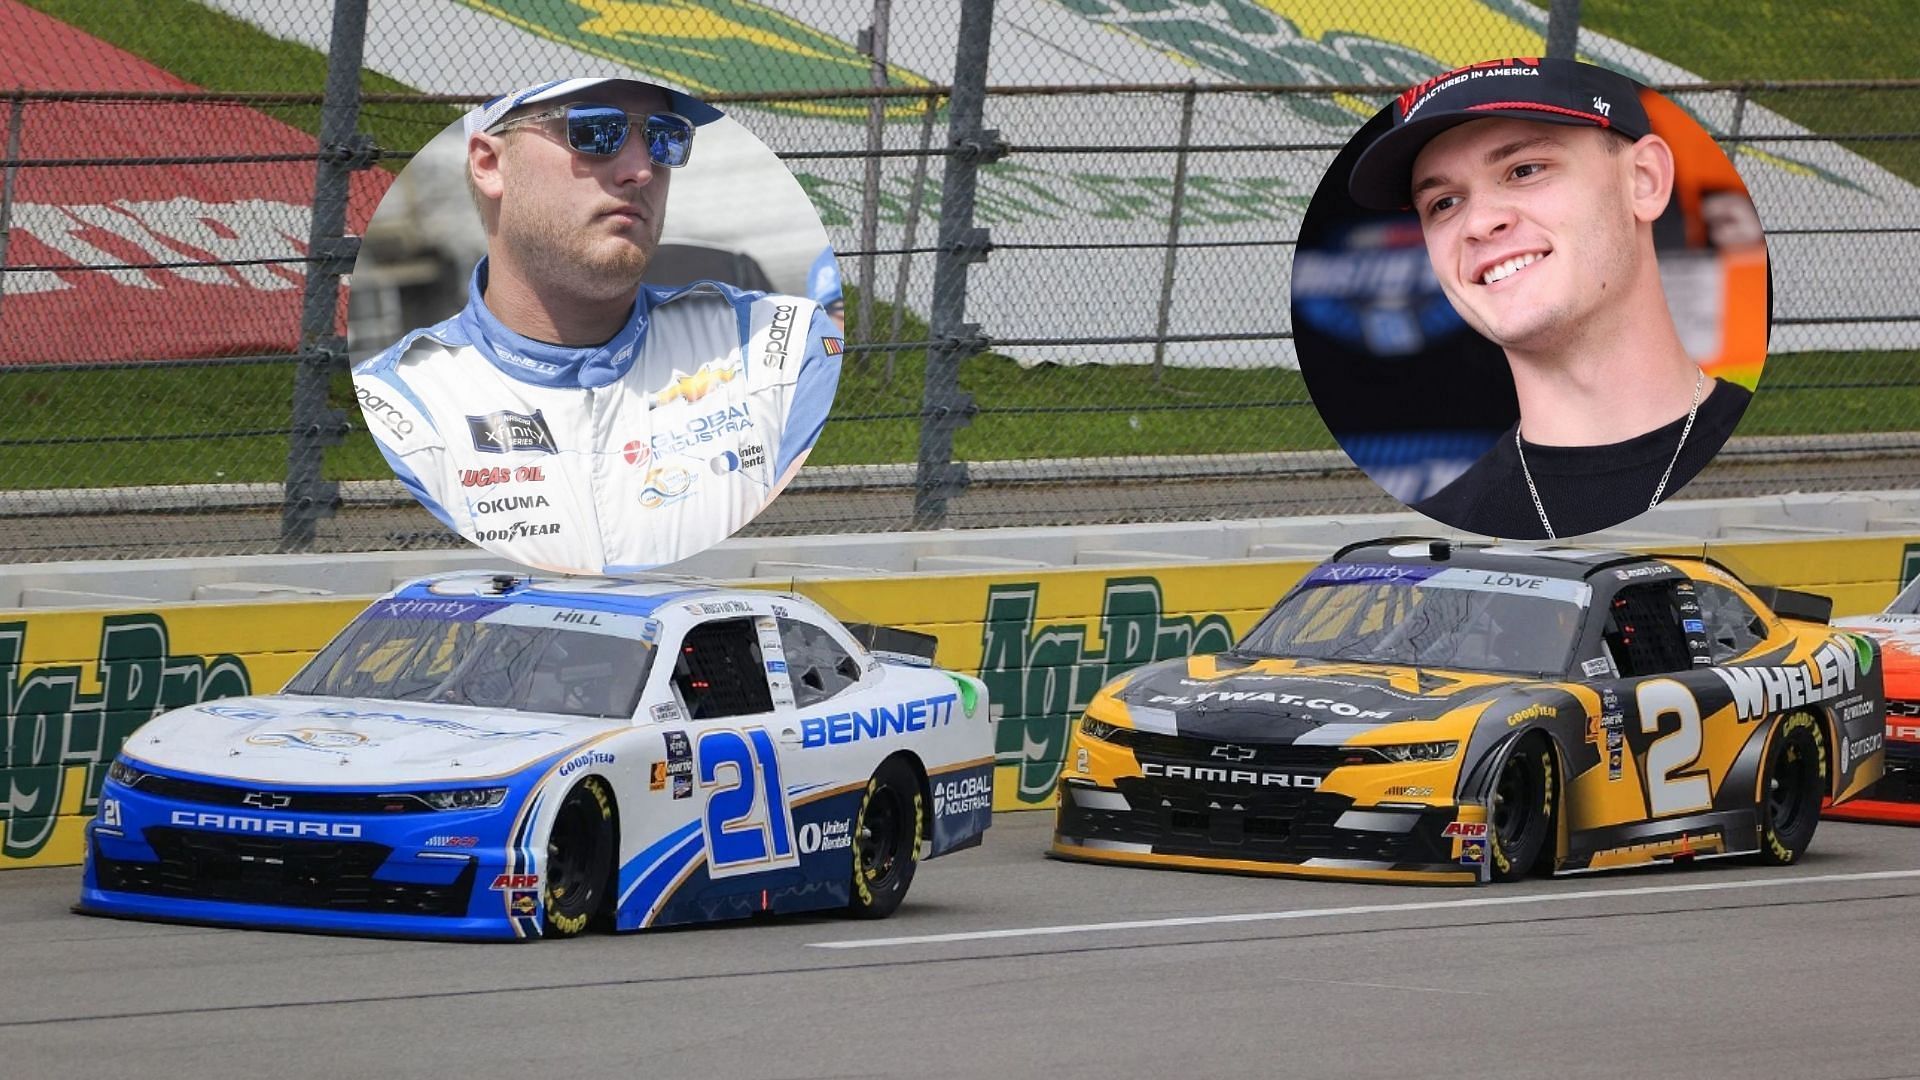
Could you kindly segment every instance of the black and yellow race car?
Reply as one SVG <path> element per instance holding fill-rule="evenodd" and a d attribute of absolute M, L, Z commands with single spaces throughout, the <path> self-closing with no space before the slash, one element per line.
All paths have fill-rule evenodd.
<path fill-rule="evenodd" d="M 1885 711 L 1879 648 L 1870 638 L 1829 627 L 1830 601 L 1804 592 L 1750 587 L 1712 559 L 1392 538 L 1351 545 L 1306 575 L 1231 651 L 1144 666 L 1104 686 L 1073 730 L 1062 772 L 1051 855 L 1076 860 L 1361 880 L 1463 883 L 1732 855 L 1790 864 L 1808 848 L 1825 799 L 1847 801 L 1883 774 Z"/>

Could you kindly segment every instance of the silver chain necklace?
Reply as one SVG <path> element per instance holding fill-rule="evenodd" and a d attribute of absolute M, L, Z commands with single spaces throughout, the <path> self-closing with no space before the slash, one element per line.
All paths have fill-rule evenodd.
<path fill-rule="evenodd" d="M 1698 372 L 1689 411 L 1680 438 L 1673 455 L 1661 477 L 1648 505 L 1649 510 L 1653 509 L 1660 501 L 1695 421 L 1704 382 L 1704 368 Z M 1532 500 L 1548 539 L 1557 539 L 1526 461 L 1519 430 L 1516 425 L 1515 437 L 1515 447 Z"/>

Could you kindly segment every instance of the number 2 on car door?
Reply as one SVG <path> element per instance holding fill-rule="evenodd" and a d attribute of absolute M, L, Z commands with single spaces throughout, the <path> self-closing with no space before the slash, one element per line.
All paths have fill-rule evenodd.
<path fill-rule="evenodd" d="M 696 777 L 705 798 L 703 820 L 711 878 L 798 864 L 785 789 L 774 743 L 763 728 L 741 730 L 718 729 L 701 732 L 696 742 Z"/>
<path fill-rule="evenodd" d="M 1678 729 L 1653 741 L 1646 753 L 1647 798 L 1651 816 L 1660 817 L 1710 809 L 1713 802 L 1708 776 L 1698 773 L 1682 776 L 1674 775 L 1697 764 L 1702 748 L 1701 716 L 1694 695 L 1678 682 L 1663 679 L 1641 684 L 1636 693 L 1642 733 L 1658 732 L 1662 717 L 1670 714 L 1679 717 Z"/>

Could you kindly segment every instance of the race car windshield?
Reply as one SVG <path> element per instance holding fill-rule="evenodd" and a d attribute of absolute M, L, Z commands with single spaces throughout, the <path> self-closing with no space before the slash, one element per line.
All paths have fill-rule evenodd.
<path fill-rule="evenodd" d="M 1576 646 L 1589 589 L 1583 582 L 1476 570 L 1335 563 L 1315 570 L 1234 648 L 1235 654 L 1395 664 L 1532 675 L 1563 674 Z"/>
<path fill-rule="evenodd" d="M 652 643 L 604 630 L 605 625 L 634 617 L 585 612 L 603 625 L 593 630 L 551 625 L 557 619 L 584 617 L 583 613 L 560 609 L 468 601 L 451 606 L 468 608 L 452 618 L 406 614 L 406 605 L 439 602 L 379 601 L 330 643 L 287 686 L 283 693 L 481 706 L 492 709 L 606 718 L 632 718 L 655 651 Z M 486 609 L 475 618 L 472 608 Z"/>
<path fill-rule="evenodd" d="M 1885 610 L 1885 614 L 1900 614 L 1913 615 L 1920 614 L 1920 578 L 1916 578 L 1913 582 L 1909 583 L 1894 599 Z"/>

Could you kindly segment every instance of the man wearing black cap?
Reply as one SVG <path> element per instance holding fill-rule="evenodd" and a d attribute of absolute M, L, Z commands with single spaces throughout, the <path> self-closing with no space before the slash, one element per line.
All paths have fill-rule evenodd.
<path fill-rule="evenodd" d="M 697 127 L 721 118 L 710 106 L 661 87 L 620 79 L 571 79 L 530 86 L 473 110 L 465 119 L 468 183 L 482 219 L 489 255 L 473 270 L 467 307 L 452 319 L 414 332 L 354 370 L 355 389 L 370 430 L 396 475 L 423 505 L 468 539 L 528 566 L 568 573 L 624 573 L 678 561 L 724 539 L 758 513 L 796 472 L 823 428 L 840 373 L 841 333 L 815 302 L 708 281 L 670 290 L 641 283 L 662 233 L 670 180 L 690 159 Z"/>
<path fill-rule="evenodd" d="M 1429 80 L 1401 94 L 1393 105 L 1393 125 L 1357 159 L 1348 186 L 1357 203 L 1379 209 L 1412 208 L 1419 216 L 1434 273 L 1452 304 L 1469 326 L 1505 350 L 1520 406 L 1521 420 L 1459 478 L 1415 508 L 1456 528 L 1512 538 L 1552 538 L 1609 528 L 1655 505 L 1698 473 L 1730 435 L 1751 396 L 1743 387 L 1708 378 L 1681 345 L 1662 288 L 1652 232 L 1674 186 L 1673 154 L 1651 130 L 1634 81 L 1572 60 L 1521 58 L 1476 64 Z"/>

